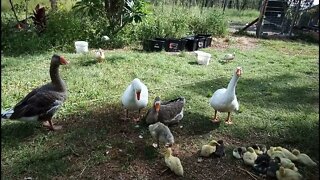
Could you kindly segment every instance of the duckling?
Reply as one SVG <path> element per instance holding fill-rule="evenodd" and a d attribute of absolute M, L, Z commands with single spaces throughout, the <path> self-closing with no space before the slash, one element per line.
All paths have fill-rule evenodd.
<path fill-rule="evenodd" d="M 292 152 L 295 156 L 296 154 L 297 160 L 297 161 L 305 165 L 310 166 L 315 166 L 318 164 L 312 160 L 308 155 L 304 153 L 300 153 L 300 151 L 296 149 L 295 148 Z"/>
<path fill-rule="evenodd" d="M 260 154 L 266 153 L 267 150 L 265 145 L 257 144 L 255 144 L 251 146 L 255 151 L 257 155 L 262 155 Z"/>
<path fill-rule="evenodd" d="M 245 147 L 237 147 L 239 148 L 235 148 L 233 151 L 233 157 L 235 157 L 237 159 L 242 159 L 244 153 L 247 151 Z"/>
<path fill-rule="evenodd" d="M 282 152 L 280 148 L 276 147 L 270 147 L 270 148 L 267 152 L 267 153 L 272 159 L 276 157 L 282 158 L 280 157 L 284 158 L 286 157 L 283 152 Z"/>
<path fill-rule="evenodd" d="M 171 172 L 172 171 L 177 175 L 179 176 L 183 176 L 184 173 L 182 165 L 180 159 L 177 157 L 172 156 L 172 149 L 170 148 L 166 148 L 164 154 L 166 166 L 170 168 Z"/>
<path fill-rule="evenodd" d="M 218 158 L 225 156 L 225 150 L 223 140 L 218 140 L 218 145 L 216 147 L 216 151 L 213 153 L 215 157 L 220 157 Z"/>
<path fill-rule="evenodd" d="M 285 168 L 282 166 L 281 165 L 278 171 L 276 171 L 276 176 L 278 180 L 301 180 L 303 178 L 301 174 L 296 171 L 295 171 L 291 169 Z"/>
<path fill-rule="evenodd" d="M 266 175 L 267 173 L 267 168 L 269 167 L 270 157 L 266 154 L 260 154 L 262 155 L 258 155 L 258 156 L 254 163 L 253 167 L 253 171 L 260 175 Z"/>
<path fill-rule="evenodd" d="M 172 145 L 174 142 L 174 137 L 171 132 L 169 128 L 167 126 L 160 122 L 157 122 L 157 123 L 149 125 L 149 130 L 153 138 L 155 138 L 157 141 L 157 146 L 159 149 L 159 143 L 160 141 L 166 144 L 164 145 L 166 146 L 172 146 Z"/>
<path fill-rule="evenodd" d="M 104 51 L 100 48 L 95 52 L 95 56 L 98 62 L 102 62 L 105 58 Z"/>
<path fill-rule="evenodd" d="M 271 146 L 269 149 L 268 151 L 267 149 L 267 153 L 270 157 L 272 155 L 272 151 L 273 152 L 275 147 Z"/>
<path fill-rule="evenodd" d="M 275 159 L 270 159 L 268 168 L 267 169 L 267 177 L 274 178 L 276 177 L 276 171 L 278 171 L 280 166 L 280 158 L 276 157 Z"/>
<path fill-rule="evenodd" d="M 257 155 L 252 147 L 248 147 L 247 150 L 248 151 L 244 153 L 243 156 L 244 163 L 247 165 L 253 166 L 256 159 L 257 159 Z"/>
<path fill-rule="evenodd" d="M 213 153 L 216 151 L 216 147 L 219 143 L 215 140 L 210 141 L 208 144 L 203 145 L 200 152 L 200 155 L 204 157 L 208 157 Z"/>
<path fill-rule="evenodd" d="M 285 148 L 279 146 L 275 149 L 280 149 L 282 151 L 286 158 L 290 159 L 291 161 L 295 161 L 299 158 L 295 157 L 297 156 L 295 155 L 291 152 Z"/>
<path fill-rule="evenodd" d="M 287 158 L 282 158 L 276 157 L 274 158 L 279 158 L 280 160 L 281 167 L 282 165 L 284 168 L 288 168 L 294 170 L 294 171 L 298 171 L 298 170 L 295 165 L 291 160 Z"/>

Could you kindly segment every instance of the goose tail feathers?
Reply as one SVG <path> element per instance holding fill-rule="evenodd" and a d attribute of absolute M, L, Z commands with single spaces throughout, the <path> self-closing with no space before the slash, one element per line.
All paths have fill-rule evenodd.
<path fill-rule="evenodd" d="M 177 98 L 166 102 L 165 104 L 173 102 L 177 102 L 178 101 L 183 102 L 184 105 L 186 101 L 184 97 L 179 97 Z"/>
<path fill-rule="evenodd" d="M 7 111 L 5 111 L 1 110 L 1 121 L 5 120 L 6 119 L 10 119 L 11 115 L 15 112 L 13 111 L 15 110 L 11 109 Z"/>

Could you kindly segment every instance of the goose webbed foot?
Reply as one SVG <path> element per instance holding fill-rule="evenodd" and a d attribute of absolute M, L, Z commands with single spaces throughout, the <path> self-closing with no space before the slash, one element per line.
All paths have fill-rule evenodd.
<path fill-rule="evenodd" d="M 217 118 L 213 118 L 210 120 L 214 123 L 219 123 L 221 121 Z"/>
<path fill-rule="evenodd" d="M 220 121 L 221 120 L 217 118 L 219 117 L 212 117 L 211 120 L 213 123 L 219 123 Z"/>
<path fill-rule="evenodd" d="M 229 125 L 233 124 L 234 123 L 230 120 L 226 120 L 225 123 Z"/>
<path fill-rule="evenodd" d="M 214 113 L 214 115 L 211 120 L 213 123 L 219 123 L 220 121 L 218 118 L 217 114 L 217 110 L 215 110 Z"/>
<path fill-rule="evenodd" d="M 229 125 L 233 124 L 233 123 L 230 117 L 232 116 L 230 116 L 231 114 L 229 111 L 228 114 L 226 121 L 224 122 Z"/>
<path fill-rule="evenodd" d="M 53 131 L 62 129 L 62 126 L 54 126 L 51 121 L 52 120 L 47 120 L 49 121 L 44 121 L 42 124 L 44 127 L 49 128 L 47 129 Z"/>

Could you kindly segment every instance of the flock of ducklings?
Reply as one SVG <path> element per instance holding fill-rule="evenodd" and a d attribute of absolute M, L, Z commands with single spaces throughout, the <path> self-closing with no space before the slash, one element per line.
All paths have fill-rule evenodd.
<path fill-rule="evenodd" d="M 275 178 L 275 177 L 279 180 L 300 180 L 304 178 L 299 172 L 298 168 L 296 166 L 297 163 L 307 166 L 312 167 L 318 164 L 312 160 L 307 154 L 303 153 L 296 149 L 294 149 L 291 151 L 283 147 L 277 146 L 279 147 L 271 147 L 267 150 L 266 146 L 258 144 L 250 147 L 238 147 L 233 150 L 233 156 L 237 159 L 242 159 L 245 165 L 251 166 L 253 171 L 257 174 L 261 176 Z"/>

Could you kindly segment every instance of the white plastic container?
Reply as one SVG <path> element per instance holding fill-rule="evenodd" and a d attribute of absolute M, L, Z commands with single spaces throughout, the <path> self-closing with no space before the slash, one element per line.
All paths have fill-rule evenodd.
<path fill-rule="evenodd" d="M 211 59 L 211 54 L 201 51 L 195 51 L 195 52 L 197 55 L 197 60 L 198 64 L 203 65 L 208 65 Z"/>
<path fill-rule="evenodd" d="M 84 41 L 76 41 L 75 43 L 76 53 L 87 53 L 88 51 L 88 42 Z"/>

